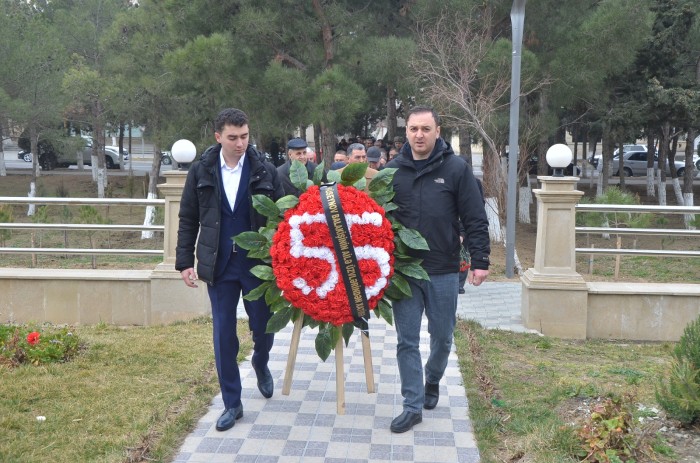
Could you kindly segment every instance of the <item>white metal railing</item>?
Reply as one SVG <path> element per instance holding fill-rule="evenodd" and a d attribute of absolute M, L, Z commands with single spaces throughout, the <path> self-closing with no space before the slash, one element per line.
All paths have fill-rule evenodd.
<path fill-rule="evenodd" d="M 0 204 L 68 205 L 108 205 L 155 206 L 161 207 L 165 205 L 165 199 L 94 198 L 67 198 L 45 197 L 0 197 Z M 45 231 L 50 230 L 75 231 L 141 231 L 164 232 L 164 225 L 112 224 L 76 224 L 46 223 L 0 223 L 0 229 L 24 229 Z M 87 255 L 129 255 L 152 256 L 164 256 L 164 249 L 130 249 L 78 248 L 4 247 L 0 247 L 0 254 L 64 254 Z"/>
<path fill-rule="evenodd" d="M 659 206 L 637 205 L 591 204 L 577 204 L 575 212 L 607 212 L 677 214 L 691 215 L 700 214 L 700 206 Z M 670 229 L 644 228 L 636 228 L 586 227 L 575 227 L 576 233 L 589 233 L 623 235 L 653 235 L 676 236 L 693 236 L 700 237 L 700 230 Z M 606 248 L 578 248 L 574 249 L 578 253 L 593 254 L 658 256 L 671 257 L 700 257 L 700 251 L 662 250 L 636 249 Z"/>

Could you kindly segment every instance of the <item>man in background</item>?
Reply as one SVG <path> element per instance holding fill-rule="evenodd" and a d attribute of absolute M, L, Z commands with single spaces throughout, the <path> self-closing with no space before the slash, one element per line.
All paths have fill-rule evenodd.
<path fill-rule="evenodd" d="M 290 178 L 290 169 L 293 160 L 296 160 L 304 164 L 307 170 L 308 179 L 312 179 L 314 171 L 317 165 L 308 159 L 307 152 L 307 142 L 301 138 L 291 138 L 287 145 L 287 154 L 288 158 L 286 162 L 277 168 L 280 179 L 285 195 L 291 195 L 300 196 L 301 191 L 294 186 Z"/>

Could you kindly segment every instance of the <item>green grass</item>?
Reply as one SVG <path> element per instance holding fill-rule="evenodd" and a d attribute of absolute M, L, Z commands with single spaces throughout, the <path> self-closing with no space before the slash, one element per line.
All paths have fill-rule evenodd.
<path fill-rule="evenodd" d="M 73 328 L 85 345 L 82 352 L 72 362 L 39 366 L 26 365 L 14 369 L 0 368 L 0 459 L 3 463 L 38 462 L 89 462 L 169 461 L 177 450 L 180 443 L 196 423 L 218 391 L 211 339 L 211 319 L 205 318 L 186 323 L 177 323 L 165 326 L 120 328 L 103 325 Z M 242 341 L 239 362 L 250 352 L 251 344 L 246 321 L 238 321 Z M 45 422 L 37 421 L 36 416 L 46 416 Z"/>
<path fill-rule="evenodd" d="M 483 463 L 510 461 L 531 461 L 541 463 L 556 463 L 580 461 L 572 456 L 578 444 L 573 431 L 562 411 L 578 406 L 587 398 L 614 396 L 631 393 L 637 402 L 658 408 L 654 396 L 655 387 L 670 363 L 672 345 L 668 343 L 651 343 L 567 340 L 495 330 L 485 330 L 473 322 L 459 322 L 456 334 L 457 353 L 470 405 L 470 413 Z"/>

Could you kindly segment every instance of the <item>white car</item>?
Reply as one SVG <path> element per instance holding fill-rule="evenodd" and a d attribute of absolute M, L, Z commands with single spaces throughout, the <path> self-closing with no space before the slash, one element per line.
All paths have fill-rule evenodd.
<path fill-rule="evenodd" d="M 645 145 L 637 144 L 627 144 L 623 146 L 623 153 L 634 152 L 647 152 L 647 148 Z M 602 157 L 602 153 L 596 153 L 589 158 L 589 162 L 594 168 L 598 168 L 599 163 Z M 614 151 L 613 156 L 617 157 L 619 153 L 619 148 Z"/>

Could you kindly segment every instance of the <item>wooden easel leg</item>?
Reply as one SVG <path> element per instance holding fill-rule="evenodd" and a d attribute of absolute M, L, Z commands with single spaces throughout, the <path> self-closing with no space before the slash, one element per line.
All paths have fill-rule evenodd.
<path fill-rule="evenodd" d="M 289 395 L 290 393 L 292 380 L 300 338 L 301 332 L 303 325 L 304 314 L 302 312 L 295 322 L 294 325 L 290 347 L 282 390 L 282 395 Z"/>
<path fill-rule="evenodd" d="M 366 381 L 368 393 L 376 393 L 374 378 L 373 373 L 373 367 L 371 350 L 369 336 L 365 333 L 361 332 L 361 337 L 363 352 Z"/>
<path fill-rule="evenodd" d="M 341 415 L 345 415 L 345 405 L 344 382 L 344 370 L 343 347 L 344 338 L 340 335 L 335 349 L 336 367 L 336 384 L 337 406 L 337 414 Z"/>

